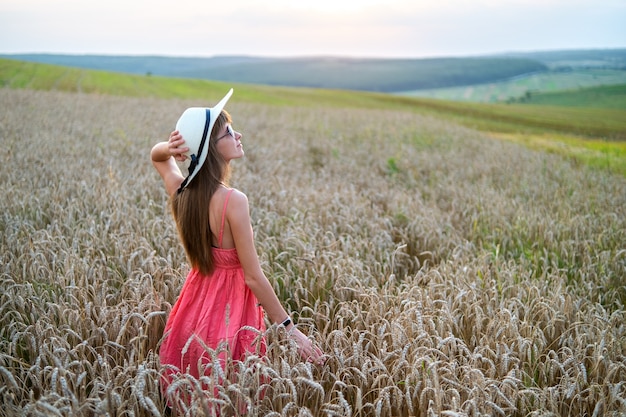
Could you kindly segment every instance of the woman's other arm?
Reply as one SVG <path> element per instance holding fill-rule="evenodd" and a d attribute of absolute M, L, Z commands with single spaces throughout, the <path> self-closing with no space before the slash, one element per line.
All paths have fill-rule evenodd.
<path fill-rule="evenodd" d="M 272 322 L 281 323 L 289 316 L 280 302 L 273 288 L 261 269 L 254 243 L 253 234 L 250 221 L 248 201 L 246 195 L 236 190 L 231 196 L 227 210 L 227 218 L 240 261 L 244 271 L 246 284 L 255 295 Z M 305 359 L 320 364 L 324 362 L 323 355 L 320 349 L 314 346 L 312 342 L 291 323 L 285 328 L 298 345 L 301 356 Z"/>

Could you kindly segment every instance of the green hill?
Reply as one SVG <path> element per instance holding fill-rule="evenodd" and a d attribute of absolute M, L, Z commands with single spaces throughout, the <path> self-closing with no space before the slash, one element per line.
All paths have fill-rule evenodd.
<path fill-rule="evenodd" d="M 463 88 L 462 94 L 441 96 L 437 93 L 437 98 L 464 99 L 469 95 L 474 96 L 471 101 L 490 102 L 522 97 L 527 90 L 542 90 L 564 83 L 578 83 L 573 87 L 586 87 L 600 84 L 599 78 L 610 78 L 616 73 L 626 73 L 626 49 L 596 49 L 592 50 L 563 50 L 496 54 L 487 56 L 407 59 L 362 59 L 338 57 L 273 58 L 252 56 L 225 56 L 203 57 L 80 55 L 54 54 L 8 54 L 1 57 L 23 61 L 52 64 L 85 69 L 94 69 L 140 75 L 152 75 L 242 83 L 384 92 L 406 92 L 450 88 Z M 621 80 L 609 80 L 603 84 L 624 84 L 623 76 Z"/>
<path fill-rule="evenodd" d="M 449 86 L 475 84 L 504 79 L 529 73 L 546 70 L 546 66 L 536 61 L 519 58 L 452 58 L 430 59 L 396 59 L 390 60 L 370 59 L 328 58 L 302 58 L 298 59 L 264 61 L 246 65 L 230 65 L 205 70 L 201 69 L 183 74 L 192 78 L 205 78 L 228 81 L 235 81 L 259 84 L 342 89 L 384 92 L 394 92 L 412 89 L 445 87 Z"/>
<path fill-rule="evenodd" d="M 4 57 L 25 61 L 60 65 L 79 68 L 96 69 L 142 75 L 146 74 L 185 78 L 282 86 L 342 89 L 383 92 L 393 92 L 427 88 L 437 88 L 497 81 L 525 74 L 546 70 L 547 66 L 536 60 L 514 57 L 484 57 L 417 59 L 364 59 L 321 57 L 299 58 L 269 58 L 229 56 L 206 58 L 139 56 L 59 55 L 39 54 L 19 54 Z"/>

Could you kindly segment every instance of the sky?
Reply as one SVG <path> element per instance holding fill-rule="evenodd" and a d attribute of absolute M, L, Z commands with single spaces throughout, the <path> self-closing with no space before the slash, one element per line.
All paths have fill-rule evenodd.
<path fill-rule="evenodd" d="M 246 55 L 271 57 L 328 56 L 391 58 L 411 58 L 486 55 L 505 52 L 522 52 L 567 49 L 626 48 L 626 0 L 290 0 L 210 0 L 109 0 L 105 1 L 73 0 L 0 0 L 0 54 L 33 53 L 186 56 Z"/>

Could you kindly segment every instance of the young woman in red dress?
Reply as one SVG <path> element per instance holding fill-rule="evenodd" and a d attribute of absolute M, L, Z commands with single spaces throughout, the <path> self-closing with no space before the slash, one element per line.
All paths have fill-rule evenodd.
<path fill-rule="evenodd" d="M 233 130 L 230 116 L 223 108 L 232 94 L 232 89 L 214 108 L 190 108 L 183 113 L 168 141 L 157 143 L 151 150 L 152 163 L 162 178 L 171 202 L 172 213 L 191 268 L 179 296 L 168 318 L 159 354 L 161 364 L 171 369 L 198 377 L 212 360 L 207 348 L 216 349 L 227 346 L 227 351 L 233 360 L 243 360 L 248 353 L 263 355 L 265 351 L 264 339 L 258 336 L 265 330 L 264 311 L 273 323 L 282 324 L 290 337 L 295 341 L 303 359 L 320 365 L 325 359 L 320 349 L 294 325 L 261 268 L 255 247 L 247 197 L 240 191 L 229 187 L 230 161 L 244 156 L 241 133 Z M 188 164 L 184 176 L 178 164 Z"/>

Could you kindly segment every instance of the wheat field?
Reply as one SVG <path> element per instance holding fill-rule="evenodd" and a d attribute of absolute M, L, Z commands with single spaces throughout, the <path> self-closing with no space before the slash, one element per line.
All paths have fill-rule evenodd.
<path fill-rule="evenodd" d="M 432 117 L 392 111 L 283 107 L 237 103 L 237 91 L 228 107 L 242 136 L 247 157 L 234 163 L 232 185 L 248 194 L 257 247 L 264 271 L 297 323 L 329 356 L 321 368 L 300 362 L 295 348 L 276 326 L 267 327 L 268 355 L 230 366 L 238 370 L 198 380 L 183 374 L 172 386 L 191 397 L 184 415 L 319 416 L 614 416 L 626 414 L 626 180 L 549 154 L 535 152 Z M 188 271 L 160 179 L 150 164 L 149 150 L 157 140 L 166 140 L 181 112 L 188 106 L 208 105 L 197 101 L 141 99 L 82 94 L 2 89 L 0 176 L 2 195 L 0 206 L 0 416 L 159 416 L 168 414 L 158 386 L 160 371 L 157 354 L 165 320 Z M 214 397 L 199 389 L 203 384 L 216 387 Z"/>

